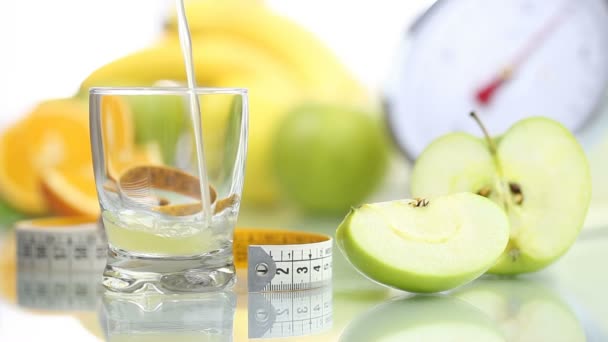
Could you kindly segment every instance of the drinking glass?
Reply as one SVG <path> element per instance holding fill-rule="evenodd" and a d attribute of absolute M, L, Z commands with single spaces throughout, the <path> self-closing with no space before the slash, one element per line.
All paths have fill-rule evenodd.
<path fill-rule="evenodd" d="M 153 290 L 163 293 L 191 291 L 196 292 L 218 289 L 233 283 L 235 274 L 232 257 L 232 240 L 242 192 L 247 140 L 248 103 L 246 90 L 235 88 L 199 88 L 156 87 L 152 88 L 91 88 L 90 93 L 90 126 L 96 188 L 101 208 L 103 226 L 108 239 L 108 258 L 103 277 L 103 285 L 112 291 L 133 293 Z M 200 104 L 200 115 L 192 114 L 192 104 Z"/>

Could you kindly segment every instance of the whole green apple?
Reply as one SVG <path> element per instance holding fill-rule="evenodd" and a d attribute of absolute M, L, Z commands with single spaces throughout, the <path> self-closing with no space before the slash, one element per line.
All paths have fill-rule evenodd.
<path fill-rule="evenodd" d="M 481 139 L 465 133 L 451 133 L 437 139 L 426 148 L 415 163 L 411 179 L 411 195 L 426 198 L 465 191 L 479 194 L 495 201 L 506 212 L 510 222 L 510 238 L 506 249 L 489 272 L 499 274 L 513 274 L 536 271 L 550 264 L 566 252 L 576 239 L 585 219 L 590 200 L 591 190 L 590 170 L 585 153 L 573 135 L 559 123 L 548 118 L 534 117 L 517 122 L 498 139 L 492 139 L 478 117 L 472 113 L 486 137 Z"/>
<path fill-rule="evenodd" d="M 135 138 L 137 144 L 145 144 L 151 142 L 157 143 L 160 148 L 165 162 L 171 163 L 174 160 L 178 141 L 185 128 L 186 121 L 189 114 L 184 97 L 173 95 L 157 95 L 155 96 L 131 96 L 125 97 L 131 108 L 133 115 L 135 130 Z"/>
<path fill-rule="evenodd" d="M 321 104 L 306 104 L 295 109 L 289 113 L 279 127 L 274 144 L 274 159 L 277 173 L 281 188 L 285 195 L 305 210 L 312 213 L 331 214 L 344 212 L 350 207 L 359 204 L 374 191 L 382 180 L 386 170 L 388 161 L 387 143 L 379 124 L 371 115 L 366 112 L 341 106 Z"/>

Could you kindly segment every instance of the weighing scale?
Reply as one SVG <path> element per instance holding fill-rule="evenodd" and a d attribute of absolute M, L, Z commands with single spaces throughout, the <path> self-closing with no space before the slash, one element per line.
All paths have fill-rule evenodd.
<path fill-rule="evenodd" d="M 475 110 L 493 135 L 499 135 L 517 121 L 529 116 L 546 116 L 561 122 L 579 138 L 585 147 L 592 146 L 608 127 L 608 0 L 438 0 L 411 26 L 401 47 L 385 92 L 389 126 L 397 144 L 410 159 L 415 159 L 432 140 L 446 133 L 460 130 L 481 136 L 478 126 L 467 116 L 470 111 Z"/>

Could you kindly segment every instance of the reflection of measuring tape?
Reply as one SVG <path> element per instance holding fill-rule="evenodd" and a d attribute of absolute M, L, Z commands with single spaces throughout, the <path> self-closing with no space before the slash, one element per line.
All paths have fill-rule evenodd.
<path fill-rule="evenodd" d="M 55 310 L 90 310 L 96 308 L 100 274 L 106 262 L 106 242 L 102 229 L 88 219 L 72 219 L 66 224 L 61 224 L 58 219 L 41 219 L 43 220 L 24 221 L 16 224 L 17 258 L 17 301 L 20 306 L 29 308 Z"/>
<path fill-rule="evenodd" d="M 331 285 L 320 288 L 304 291 L 261 293 L 250 293 L 248 300 L 248 338 L 269 338 L 307 335 L 321 332 L 331 327 L 333 314 Z"/>
<path fill-rule="evenodd" d="M 234 260 L 236 268 L 248 268 L 248 288 L 250 292 L 290 291 L 316 288 L 326 285 L 331 281 L 332 269 L 332 241 L 330 237 L 320 234 L 281 230 L 265 229 L 236 229 L 234 236 Z M 106 244 L 103 232 L 95 223 L 77 221 L 73 224 L 53 225 L 53 219 L 19 222 L 16 227 L 18 268 L 22 270 L 61 271 L 101 271 L 105 265 L 106 255 Z"/>

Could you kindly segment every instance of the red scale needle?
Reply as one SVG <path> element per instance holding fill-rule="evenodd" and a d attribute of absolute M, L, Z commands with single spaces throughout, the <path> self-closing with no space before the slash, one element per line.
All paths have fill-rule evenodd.
<path fill-rule="evenodd" d="M 554 32 L 560 24 L 568 15 L 572 13 L 571 4 L 571 0 L 566 0 L 560 11 L 551 17 L 528 41 L 525 45 L 510 63 L 499 72 L 497 76 L 493 77 L 488 83 L 479 88 L 475 94 L 475 98 L 478 104 L 484 106 L 488 105 L 492 101 L 498 90 L 502 88 L 521 64 L 525 62 L 536 49 L 540 47 L 550 34 Z"/>

